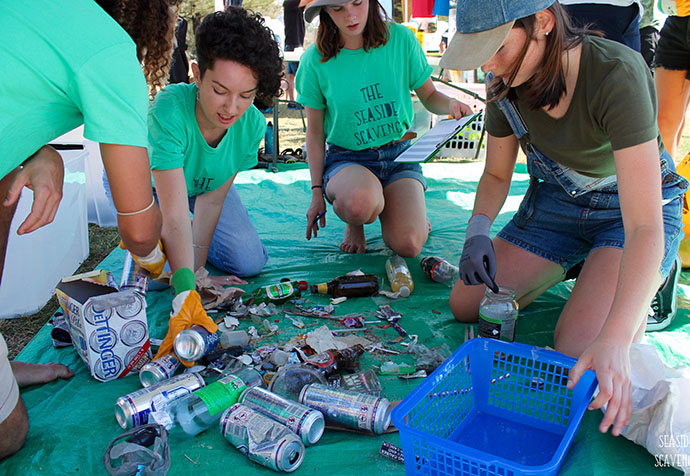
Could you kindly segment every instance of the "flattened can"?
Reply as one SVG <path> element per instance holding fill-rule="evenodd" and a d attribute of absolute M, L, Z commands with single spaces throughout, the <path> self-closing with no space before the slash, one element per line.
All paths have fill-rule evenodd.
<path fill-rule="evenodd" d="M 157 383 L 118 398 L 115 405 L 115 416 L 120 426 L 124 429 L 130 429 L 148 423 L 148 416 L 153 411 L 160 410 L 167 402 L 179 398 L 205 386 L 203 378 L 198 373 L 185 373 Z"/>
<path fill-rule="evenodd" d="M 170 353 L 148 363 L 142 367 L 139 373 L 139 378 L 142 385 L 145 388 L 172 377 L 181 364 L 174 353 Z"/>
<path fill-rule="evenodd" d="M 381 434 L 387 430 L 391 420 L 391 407 L 388 399 L 342 389 L 336 389 L 320 384 L 313 383 L 306 386 L 300 392 L 299 401 L 309 407 L 321 411 L 326 419 L 351 428 L 363 430 L 377 434 Z"/>
<path fill-rule="evenodd" d="M 202 325 L 195 325 L 178 333 L 173 342 L 175 354 L 181 359 L 187 361 L 195 361 L 199 359 L 216 348 L 219 344 L 220 340 L 220 332 L 212 333 L 208 332 Z"/>
<path fill-rule="evenodd" d="M 299 403 L 288 400 L 265 389 L 256 387 L 245 390 L 239 398 L 238 402 L 271 418 L 286 426 L 300 437 L 305 446 L 316 444 L 323 434 L 325 426 L 323 414 L 319 411 L 307 407 Z"/>
<path fill-rule="evenodd" d="M 304 445 L 297 435 L 283 425 L 242 404 L 236 403 L 224 412 L 220 421 L 221 435 L 251 460 L 276 471 L 291 472 L 297 469 L 302 462 L 304 455 Z"/>
<path fill-rule="evenodd" d="M 136 262 L 129 251 L 127 251 L 123 268 L 120 286 L 120 290 L 133 289 L 141 294 L 145 296 L 147 293 L 149 282 L 149 272 L 138 264 Z"/>

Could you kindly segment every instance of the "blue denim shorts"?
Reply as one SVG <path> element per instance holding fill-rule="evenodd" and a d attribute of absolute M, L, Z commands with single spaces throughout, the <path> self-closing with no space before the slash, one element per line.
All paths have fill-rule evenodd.
<path fill-rule="evenodd" d="M 359 151 L 355 151 L 334 145 L 329 145 L 324 162 L 323 185 L 324 193 L 329 180 L 341 170 L 351 165 L 359 165 L 365 167 L 377 176 L 384 188 L 391 183 L 402 178 L 413 178 L 420 182 L 426 191 L 427 183 L 422 173 L 421 167 L 418 163 L 402 162 L 394 162 L 395 158 L 410 146 L 410 141 L 402 141 L 375 148 L 366 149 Z"/>
<path fill-rule="evenodd" d="M 535 168 L 529 187 L 517 212 L 512 219 L 498 234 L 500 238 L 532 253 L 561 265 L 566 271 L 584 259 L 592 249 L 604 247 L 624 248 L 625 238 L 618 191 L 593 191 L 574 197 L 565 192 L 562 186 L 548 179 L 543 180 Z M 667 276 L 674 262 L 683 235 L 682 210 L 682 198 L 687 186 L 687 181 L 676 173 L 670 156 L 666 152 L 662 160 L 662 183 L 663 215 L 665 230 L 665 247 L 660 272 L 663 277 Z"/>

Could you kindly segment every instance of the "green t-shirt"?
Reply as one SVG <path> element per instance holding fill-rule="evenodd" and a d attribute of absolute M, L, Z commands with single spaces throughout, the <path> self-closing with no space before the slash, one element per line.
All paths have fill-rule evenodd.
<path fill-rule="evenodd" d="M 152 170 L 167 170 L 183 167 L 188 196 L 192 197 L 212 191 L 220 187 L 239 170 L 246 170 L 256 165 L 258 161 L 258 149 L 266 130 L 266 121 L 260 111 L 253 105 L 231 126 L 216 147 L 211 147 L 203 137 L 196 120 L 195 111 L 197 88 L 195 84 L 171 84 L 158 93 L 149 113 L 149 152 Z"/>
<path fill-rule="evenodd" d="M 296 78 L 299 103 L 314 109 L 325 109 L 324 128 L 327 143 L 353 150 L 361 150 L 382 145 L 401 138 L 411 125 L 414 115 L 410 91 L 419 88 L 429 77 L 432 70 L 417 39 L 408 27 L 388 22 L 390 37 L 386 44 L 368 51 L 361 49 L 353 50 L 341 49 L 336 56 L 324 63 L 320 62 L 322 56 L 313 44 L 302 56 Z"/>
<path fill-rule="evenodd" d="M 136 55 L 136 46 L 126 32 L 92 0 L 1 0 L 0 5 L 0 30 L 4 38 L 0 42 L 0 63 L 4 74 L 0 86 L 0 178 L 4 176 L 48 142 L 82 124 L 85 138 L 99 142 L 146 147 L 146 117 L 148 106 L 148 93 L 145 79 Z"/>
<path fill-rule="evenodd" d="M 559 119 L 552 118 L 541 109 L 533 110 L 521 99 L 521 87 L 516 88 L 517 96 L 517 106 L 528 128 L 531 141 L 539 151 L 555 162 L 588 176 L 601 177 L 615 174 L 613 151 L 633 146 L 655 139 L 659 141 L 660 152 L 663 151 L 656 120 L 657 108 L 654 81 L 641 55 L 629 48 L 616 42 L 596 37 L 586 36 L 583 43 L 579 74 L 571 103 L 565 115 Z M 486 118 L 486 130 L 495 137 L 504 137 L 513 133 L 503 114 L 493 102 L 488 104 Z"/>

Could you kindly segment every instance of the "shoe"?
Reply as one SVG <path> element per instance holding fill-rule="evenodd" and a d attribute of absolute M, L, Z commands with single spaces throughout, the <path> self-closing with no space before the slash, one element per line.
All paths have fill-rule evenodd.
<path fill-rule="evenodd" d="M 670 325 L 677 312 L 677 287 L 681 270 L 681 264 L 680 257 L 677 255 L 674 263 L 666 279 L 655 295 L 652 301 L 647 319 L 646 331 L 658 331 L 664 329 Z"/>

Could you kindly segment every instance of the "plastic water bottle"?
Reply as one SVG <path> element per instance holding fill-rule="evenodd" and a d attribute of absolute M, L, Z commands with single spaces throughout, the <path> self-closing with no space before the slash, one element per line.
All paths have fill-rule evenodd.
<path fill-rule="evenodd" d="M 271 121 L 268 121 L 264 139 L 264 155 L 273 155 L 273 125 Z"/>
<path fill-rule="evenodd" d="M 386 262 L 386 272 L 393 292 L 399 292 L 401 297 L 408 297 L 414 289 L 414 284 L 408 267 L 404 259 L 398 255 L 392 255 Z"/>
<path fill-rule="evenodd" d="M 442 258 L 435 256 L 430 256 L 422 258 L 420 265 L 425 274 L 431 278 L 434 281 L 445 284 L 448 286 L 452 287 L 459 278 L 459 270 L 458 268 Z"/>
<path fill-rule="evenodd" d="M 250 386 L 263 385 L 263 379 L 256 369 L 247 367 L 224 376 L 205 387 L 206 392 L 194 392 L 171 403 L 166 410 L 173 423 L 170 433 L 179 439 L 183 439 L 197 435 L 219 421 L 223 411 L 237 402 L 241 394 Z"/>

